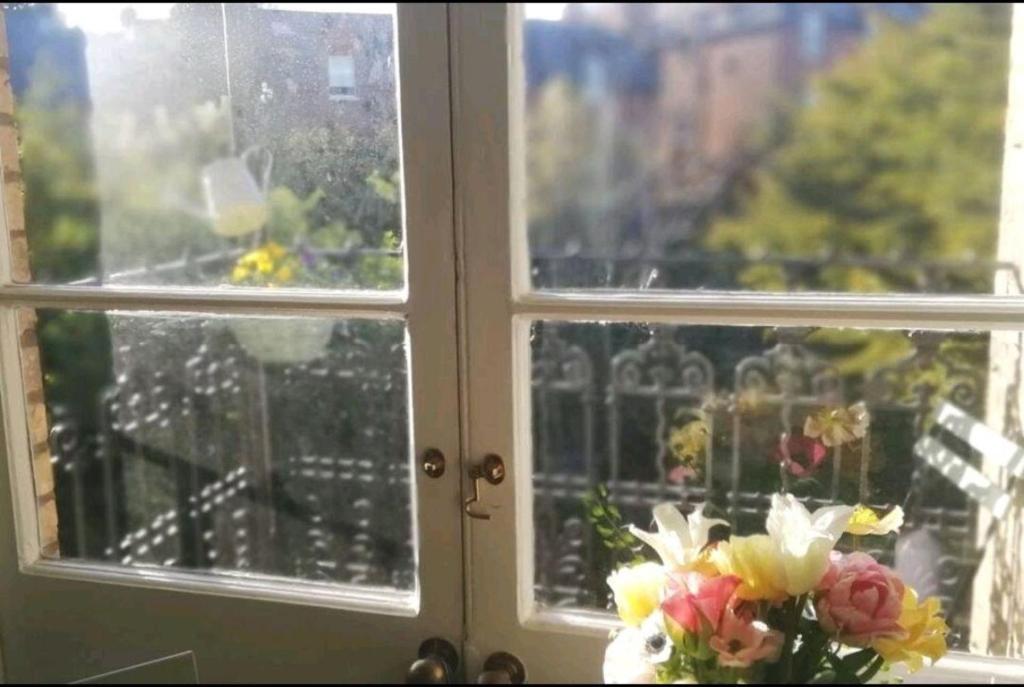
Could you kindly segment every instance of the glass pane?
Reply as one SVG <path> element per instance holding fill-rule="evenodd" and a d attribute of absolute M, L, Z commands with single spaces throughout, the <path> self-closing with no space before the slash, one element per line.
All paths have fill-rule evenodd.
<path fill-rule="evenodd" d="M 415 586 L 415 546 L 412 528 L 405 334 L 402 322 L 113 312 L 101 313 L 41 310 L 35 330 L 39 343 L 48 441 L 36 446 L 36 482 L 41 504 L 52 502 L 42 491 L 51 468 L 57 523 L 41 518 L 44 549 L 57 530 L 50 556 L 136 567 L 155 566 L 228 574 L 259 574 L 332 583 L 346 583 L 412 590 Z M 31 391 L 32 368 L 26 369 L 31 418 L 42 418 L 41 397 Z M 40 458 L 48 445 L 49 462 Z"/>
<path fill-rule="evenodd" d="M 525 5 L 525 160 L 528 237 L 535 288 L 687 289 L 1021 294 L 1018 228 L 998 229 L 1000 182 L 1008 84 L 1010 10 L 1007 4 L 851 3 L 556 3 Z"/>
<path fill-rule="evenodd" d="M 394 289 L 403 287 L 402 199 L 397 115 L 394 5 L 320 4 L 293 10 L 286 5 L 197 3 L 121 4 L 21 3 L 5 9 L 16 117 L 20 132 L 29 264 L 15 266 L 22 280 L 78 284 L 189 285 Z"/>
<path fill-rule="evenodd" d="M 1024 510 L 998 454 L 980 454 L 964 442 L 964 428 L 986 427 L 1024 448 L 1022 332 L 956 333 L 930 331 L 693 326 L 543 322 L 532 327 L 532 404 L 536 598 L 541 606 L 609 608 L 608 573 L 633 555 L 634 540 L 609 538 L 626 522 L 650 530 L 653 505 L 670 501 L 686 513 L 703 502 L 738 535 L 762 533 L 771 495 L 785 488 L 813 507 L 839 502 L 868 504 L 882 513 L 899 504 L 907 514 L 899 535 L 842 538 L 840 548 L 860 547 L 893 567 L 923 595 L 939 596 L 952 629 L 951 644 L 957 648 L 997 656 L 1024 656 L 1017 640 L 1024 603 L 1015 580 L 1024 562 Z M 821 434 L 807 417 L 863 402 L 869 422 L 861 435 Z M 939 426 L 937 413 L 959 409 L 961 419 Z M 972 469 L 991 478 L 990 486 L 968 484 Z"/>

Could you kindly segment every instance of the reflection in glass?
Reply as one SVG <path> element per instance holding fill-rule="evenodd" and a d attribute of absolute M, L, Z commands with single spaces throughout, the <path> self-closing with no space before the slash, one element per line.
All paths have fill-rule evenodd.
<path fill-rule="evenodd" d="M 1024 514 L 1007 465 L 994 450 L 982 455 L 963 440 L 981 425 L 1023 448 L 1022 332 L 965 333 L 811 328 L 785 328 L 537 322 L 532 326 L 532 407 L 536 598 L 543 606 L 608 608 L 606 577 L 617 564 L 631 560 L 636 544 L 621 527 L 628 522 L 648 529 L 652 506 L 668 500 L 686 512 L 703 502 L 742 535 L 761 531 L 772 493 L 786 489 L 812 505 L 865 503 L 885 512 L 899 504 L 907 513 L 900 536 L 844 538 L 841 547 L 860 546 L 894 567 L 922 594 L 940 596 L 953 631 L 951 642 L 957 648 L 998 656 L 1023 656 L 1014 642 L 1024 601 L 1011 583 L 1024 563 L 1024 543 L 1019 536 Z M 842 433 L 831 423 L 840 408 L 846 412 Z"/>
<path fill-rule="evenodd" d="M 402 224 L 397 117 L 394 7 L 326 3 L 311 11 L 267 8 L 256 4 L 178 3 L 157 5 L 21 4 L 5 10 L 16 116 L 20 130 L 31 272 L 36 281 L 50 282 L 392 289 L 402 287 Z M 261 256 L 273 251 L 281 253 L 274 265 Z"/>
<path fill-rule="evenodd" d="M 348 583 L 411 590 L 415 585 L 415 561 L 412 535 L 406 361 L 403 324 L 396 322 L 294 318 L 39 311 L 38 331 L 57 511 L 58 557 L 129 566 L 162 566 L 215 573 L 258 574 L 332 583 Z"/>
<path fill-rule="evenodd" d="M 917 3 L 573 3 L 526 6 L 524 31 L 527 216 L 533 283 L 536 288 L 698 289 L 1021 294 L 1018 258 L 1010 248 L 1024 237 L 998 236 L 1000 179 L 1007 96 L 1010 5 L 952 5 Z"/>

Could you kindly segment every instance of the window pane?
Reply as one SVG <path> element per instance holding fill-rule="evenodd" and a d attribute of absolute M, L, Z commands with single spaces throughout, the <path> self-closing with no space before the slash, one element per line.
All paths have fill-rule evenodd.
<path fill-rule="evenodd" d="M 46 282 L 393 289 L 403 286 L 403 241 L 396 88 L 395 24 L 393 6 L 326 4 L 301 10 L 232 3 L 49 5 L 24 3 L 5 10 L 16 115 L 20 133 L 29 265 L 15 265 L 20 278 Z M 333 97 L 338 86 L 359 103 Z"/>
<path fill-rule="evenodd" d="M 37 327 L 49 441 L 35 447 L 36 482 L 41 504 L 52 503 L 44 490 L 47 446 L 53 471 L 56 525 L 41 517 L 44 554 L 55 558 L 86 560 L 133 567 L 158 566 L 226 574 L 260 574 L 314 581 L 413 589 L 415 585 L 415 546 L 412 533 L 405 335 L 402 322 L 113 312 L 108 314 L 41 310 Z M 29 384 L 30 418 L 42 418 L 41 400 Z"/>
<path fill-rule="evenodd" d="M 957 648 L 997 656 L 1024 656 L 1018 641 L 1024 599 L 1015 583 L 1024 562 L 1022 501 L 997 453 L 980 454 L 954 433 L 983 425 L 1022 448 L 1022 332 L 967 333 L 867 330 L 542 322 L 532 325 L 532 407 L 536 598 L 542 606 L 609 608 L 608 573 L 633 555 L 629 539 L 607 547 L 606 536 L 628 522 L 650 530 L 652 506 L 667 500 L 687 512 L 702 502 L 741 535 L 763 532 L 771 494 L 786 488 L 811 506 L 865 503 L 884 513 L 898 504 L 907 514 L 900 535 L 841 539 L 841 548 L 861 547 L 895 568 L 923 595 L 939 596 L 952 629 L 951 642 Z M 863 402 L 869 421 L 861 436 L 851 427 L 847 435 L 823 434 L 806 421 L 827 409 L 845 408 Z M 991 480 L 970 486 L 972 469 Z M 940 410 L 955 421 L 937 425 Z M 599 497 L 598 487 L 607 487 L 607 500 Z"/>
<path fill-rule="evenodd" d="M 1020 294 L 1020 255 L 1012 249 L 1024 236 L 999 235 L 1000 182 L 1008 81 L 1010 5 L 952 5 L 917 3 L 667 3 L 645 4 L 562 3 L 524 6 L 526 217 L 534 288 L 687 289 Z"/>

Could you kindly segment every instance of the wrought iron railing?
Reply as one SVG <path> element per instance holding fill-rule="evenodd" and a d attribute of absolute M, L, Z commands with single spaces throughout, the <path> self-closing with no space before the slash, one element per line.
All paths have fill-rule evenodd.
<path fill-rule="evenodd" d="M 157 332 L 117 341 L 114 383 L 102 391 L 99 427 L 85 428 L 60 408 L 51 408 L 51 446 L 57 486 L 61 556 L 90 558 L 119 564 L 224 569 L 322 581 L 412 587 L 415 571 L 410 510 L 408 440 L 402 431 L 344 442 L 330 429 L 317 438 L 316 426 L 331 428 L 344 413 L 350 426 L 366 426 L 382 408 L 403 408 L 406 400 L 401 340 L 390 357 L 359 343 L 356 332 L 335 330 L 346 343 L 313 362 L 290 365 L 262 365 L 251 359 L 226 330 L 197 324 L 170 346 Z M 582 499 L 601 483 L 608 486 L 611 501 L 633 522 L 647 524 L 652 506 L 668 499 L 684 507 L 709 502 L 741 532 L 760 527 L 776 485 L 747 480 L 751 449 L 751 421 L 737 402 L 746 392 L 756 391 L 763 408 L 781 428 L 790 426 L 797 411 L 861 399 L 848 398 L 843 375 L 811 352 L 804 339 L 810 330 L 781 330 L 776 344 L 747 349 L 731 371 L 718 370 L 705 353 L 689 346 L 682 329 L 651 327 L 645 340 L 626 345 L 614 342 L 602 325 L 586 335 L 547 323 L 535 331 L 533 356 L 534 510 L 537 599 L 547 605 L 605 608 L 608 601 L 600 543 L 581 510 Z M 962 645 L 968 640 L 970 580 L 978 563 L 976 511 L 968 500 L 912 456 L 907 442 L 906 460 L 912 463 L 906 491 L 907 528 L 942 543 L 931 573 Z M 907 359 L 866 373 L 861 396 L 872 412 L 890 416 L 891 431 L 916 436 L 929 430 L 928 415 L 940 390 L 920 388 L 910 397 L 903 393 L 906 374 L 923 360 L 943 355 L 934 339 L 918 336 Z M 709 423 L 713 437 L 701 477 L 674 484 L 666 473 L 668 427 L 698 416 Z M 986 370 L 962 370 L 958 385 L 941 393 L 969 411 L 982 414 Z M 838 501 L 842 448 L 833 452 L 830 482 L 806 500 L 813 506 Z M 232 259 L 233 253 L 156 267 L 163 275 L 184 269 L 203 270 Z M 892 545 L 873 552 L 891 564 L 897 550 Z M 282 441 L 299 433 L 312 435 L 309 441 Z M 538 259 L 534 269 L 551 273 L 550 266 Z M 639 436 L 648 450 L 630 449 Z M 322 403 L 303 403 L 303 394 Z"/>

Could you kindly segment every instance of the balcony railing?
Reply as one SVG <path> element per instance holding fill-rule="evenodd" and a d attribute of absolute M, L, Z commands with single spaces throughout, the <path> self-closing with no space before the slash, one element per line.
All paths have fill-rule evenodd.
<path fill-rule="evenodd" d="M 65 408 L 50 407 L 51 443 L 58 501 L 61 557 L 100 560 L 122 565 L 149 565 L 245 571 L 331 582 L 411 587 L 415 576 L 407 436 L 382 433 L 344 443 L 316 435 L 316 426 L 331 427 L 342 415 L 353 428 L 371 426 L 379 409 L 405 407 L 404 367 L 381 362 L 375 350 L 342 326 L 334 335 L 351 345 L 308 363 L 269 366 L 253 360 L 228 334 L 196 327 L 186 347 L 122 335 L 114 342 L 115 381 L 102 391 L 99 426 L 86 427 Z M 602 483 L 626 520 L 646 525 L 653 505 L 668 500 L 685 508 L 706 501 L 742 534 L 760 528 L 777 485 L 749 480 L 756 429 L 737 400 L 755 390 L 763 411 L 783 432 L 797 410 L 864 400 L 872 414 L 884 414 L 914 438 L 930 430 L 929 413 L 940 395 L 983 417 L 987 369 L 964 370 L 952 391 L 922 386 L 910 397 L 898 392 L 909 370 L 945 354 L 932 337 L 916 337 L 907 359 L 865 372 L 862 398 L 848 398 L 842 373 L 815 355 L 803 339 L 810 330 L 784 330 L 776 343 L 749 352 L 726 374 L 669 327 L 650 327 L 646 341 L 624 346 L 611 340 L 606 327 L 594 327 L 589 346 L 557 324 L 544 324 L 535 335 L 532 386 L 536 595 L 541 604 L 607 608 L 607 559 L 580 503 Z M 972 582 L 979 560 L 976 506 L 908 451 L 904 458 L 913 463 L 905 489 L 906 530 L 918 537 L 872 550 L 884 562 L 893 563 L 898 545 L 939 544 L 928 573 L 949 614 L 958 645 L 967 646 Z M 682 418 L 704 417 L 714 437 L 701 476 L 673 483 L 666 470 L 668 430 Z M 155 274 L 218 274 L 237 254 L 232 252 L 149 267 Z M 829 480 L 805 500 L 814 507 L 839 501 L 841 450 L 835 450 Z M 554 279 L 558 269 L 554 259 L 541 259 L 533 266 Z M 319 405 L 302 402 L 315 385 Z M 108 281 L 154 276 L 121 273 Z M 871 501 L 861 474 L 860 496 Z M 628 444 L 639 436 L 648 450 Z"/>

